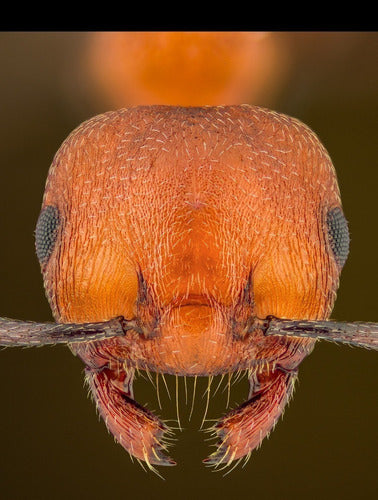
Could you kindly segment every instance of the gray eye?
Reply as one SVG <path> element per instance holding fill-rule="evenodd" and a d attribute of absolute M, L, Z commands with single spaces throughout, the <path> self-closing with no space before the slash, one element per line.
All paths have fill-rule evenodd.
<path fill-rule="evenodd" d="M 41 265 L 46 264 L 53 250 L 56 241 L 58 229 L 60 221 L 58 209 L 54 206 L 46 206 L 41 212 L 38 219 L 35 232 L 35 246 L 38 259 Z"/>
<path fill-rule="evenodd" d="M 329 241 L 337 263 L 342 269 L 348 257 L 350 240 L 348 226 L 347 222 L 341 208 L 337 207 L 328 211 L 326 221 Z"/>

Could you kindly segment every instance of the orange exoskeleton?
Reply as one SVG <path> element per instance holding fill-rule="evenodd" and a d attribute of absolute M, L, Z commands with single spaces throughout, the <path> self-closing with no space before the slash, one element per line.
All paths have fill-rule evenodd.
<path fill-rule="evenodd" d="M 138 106 L 102 114 L 80 125 L 64 142 L 55 157 L 48 176 L 41 214 L 36 227 L 36 246 L 48 299 L 57 324 L 37 324 L 2 319 L 0 327 L 1 345 L 30 345 L 66 341 L 85 364 L 86 378 L 101 416 L 114 437 L 130 454 L 152 466 L 175 464 L 164 454 L 161 443 L 168 426 L 133 400 L 133 379 L 135 369 L 185 376 L 210 376 L 246 370 L 251 385 L 247 401 L 220 419 L 213 428 L 220 439 L 218 450 L 204 461 L 211 464 L 230 463 L 250 454 L 275 425 L 292 393 L 300 362 L 312 351 L 317 337 L 377 348 L 377 325 L 328 322 L 334 304 L 341 270 L 348 256 L 349 236 L 332 161 L 314 133 L 297 119 L 251 105 L 207 107 Z"/>

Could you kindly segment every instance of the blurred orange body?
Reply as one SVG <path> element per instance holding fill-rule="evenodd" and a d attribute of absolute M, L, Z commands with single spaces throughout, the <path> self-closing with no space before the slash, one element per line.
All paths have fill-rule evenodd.
<path fill-rule="evenodd" d="M 314 134 L 297 120 L 258 107 L 242 106 L 190 108 L 162 106 L 128 108 L 98 116 L 78 127 L 66 140 L 56 155 L 48 177 L 43 206 L 53 206 L 59 213 L 60 225 L 55 245 L 47 263 L 42 265 L 47 293 L 56 320 L 60 322 L 96 322 L 119 316 L 136 320 L 140 328 L 123 336 L 101 341 L 75 344 L 72 349 L 85 363 L 88 382 L 100 412 L 114 437 L 133 455 L 150 463 L 169 465 L 172 460 L 164 458 L 160 445 L 164 424 L 133 400 L 132 379 L 135 368 L 179 375 L 212 375 L 248 369 L 251 389 L 248 402 L 224 417 L 215 425 L 222 444 L 210 459 L 211 463 L 225 462 L 248 455 L 273 427 L 292 393 L 298 366 L 315 345 L 312 339 L 266 337 L 252 321 L 272 315 L 282 318 L 315 319 L 327 318 L 333 307 L 340 269 L 332 253 L 326 227 L 327 212 L 341 205 L 335 173 L 328 155 Z"/>
<path fill-rule="evenodd" d="M 85 61 L 92 81 L 109 104 L 119 107 L 136 104 L 164 104 L 188 106 L 228 104 L 243 102 L 259 102 L 270 97 L 280 85 L 288 70 L 288 58 L 283 44 L 272 33 L 256 32 L 101 32 L 89 34 Z"/>

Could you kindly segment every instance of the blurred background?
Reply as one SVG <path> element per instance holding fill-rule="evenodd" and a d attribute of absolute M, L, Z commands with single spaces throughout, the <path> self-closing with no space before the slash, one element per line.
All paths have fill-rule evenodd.
<path fill-rule="evenodd" d="M 34 226 L 39 213 L 48 168 L 60 144 L 77 125 L 96 114 L 129 105 L 158 103 L 192 105 L 250 103 L 274 109 L 302 120 L 316 132 L 331 155 L 338 174 L 344 208 L 351 230 L 351 254 L 343 272 L 334 319 L 377 321 L 377 232 L 378 32 L 179 33 L 0 32 L 0 180 L 3 194 L 0 198 L 1 227 L 0 264 L 1 293 L 0 316 L 41 321 L 52 320 L 34 250 Z M 378 433 L 377 360 L 376 353 L 321 342 L 302 364 L 295 396 L 273 433 L 253 455 L 245 468 L 239 467 L 225 477 L 200 464 L 210 451 L 206 433 L 198 432 L 205 407 L 205 380 L 199 383 L 193 416 L 189 422 L 182 381 L 180 387 L 182 432 L 177 432 L 178 440 L 171 453 L 179 465 L 163 470 L 165 481 L 141 469 L 108 434 L 83 386 L 83 365 L 65 346 L 2 350 L 0 362 L 0 499 L 12 499 L 195 498 L 210 500 L 244 496 L 262 499 L 368 499 L 378 493 L 377 462 Z M 148 381 L 138 380 L 135 390 L 138 401 L 158 410 L 155 390 Z M 210 402 L 208 418 L 217 418 L 223 414 L 227 397 L 224 384 Z M 163 418 L 175 419 L 174 381 L 168 377 L 172 400 L 162 391 Z M 245 380 L 231 387 L 231 407 L 243 402 L 248 392 Z M 188 380 L 189 401 L 193 381 Z"/>

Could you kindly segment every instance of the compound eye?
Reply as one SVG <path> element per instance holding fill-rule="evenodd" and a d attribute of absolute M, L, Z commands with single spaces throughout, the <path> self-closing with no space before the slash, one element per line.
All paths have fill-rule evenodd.
<path fill-rule="evenodd" d="M 341 208 L 336 207 L 328 211 L 326 218 L 328 237 L 333 254 L 339 267 L 342 268 L 346 262 L 349 252 L 350 237 L 349 235 L 348 224 Z"/>
<path fill-rule="evenodd" d="M 56 206 L 46 206 L 41 212 L 38 218 L 35 233 L 35 246 L 38 259 L 41 265 L 46 265 L 54 247 L 57 237 L 58 230 L 60 222 L 59 212 Z"/>

